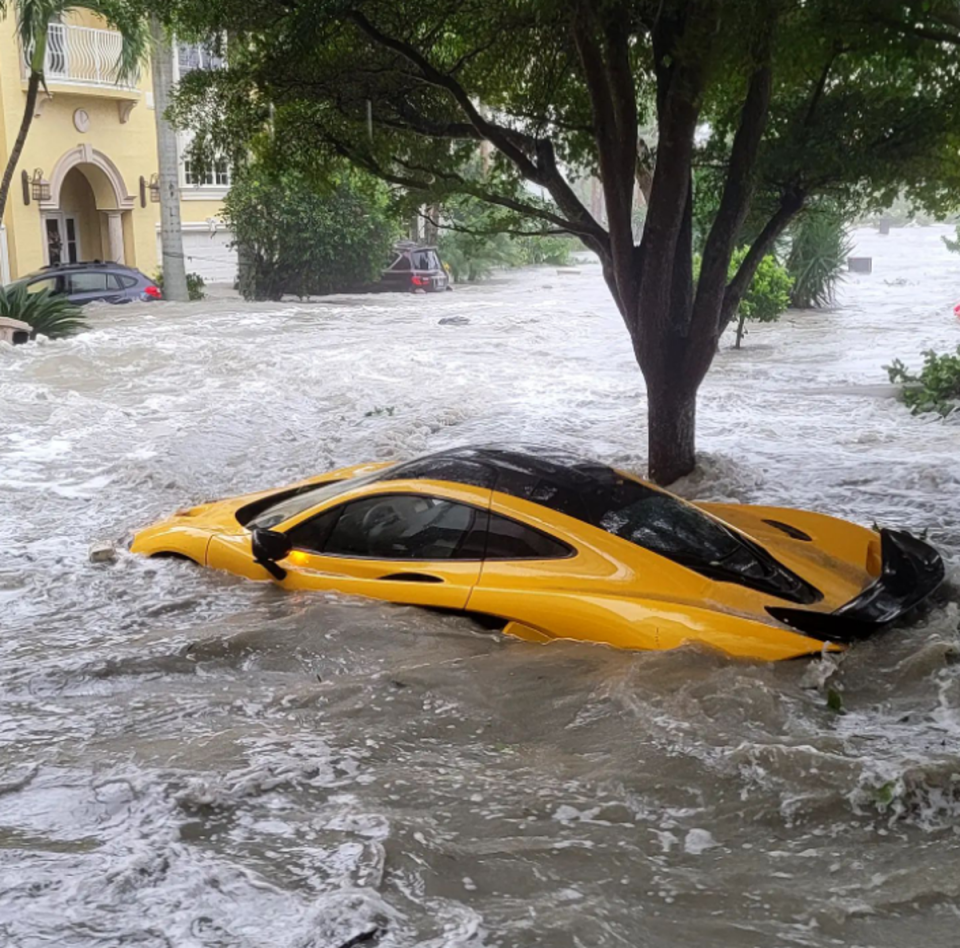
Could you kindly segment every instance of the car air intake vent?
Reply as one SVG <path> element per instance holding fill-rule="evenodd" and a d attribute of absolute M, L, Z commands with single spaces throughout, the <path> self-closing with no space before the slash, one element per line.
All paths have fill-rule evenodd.
<path fill-rule="evenodd" d="M 812 537 L 803 531 L 786 523 L 779 521 L 766 518 L 763 522 L 778 529 L 792 538 L 796 540 L 808 542 L 812 541 Z"/>

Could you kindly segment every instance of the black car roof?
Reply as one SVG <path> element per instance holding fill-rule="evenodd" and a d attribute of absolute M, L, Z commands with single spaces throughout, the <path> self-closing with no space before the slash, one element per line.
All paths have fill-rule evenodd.
<path fill-rule="evenodd" d="M 381 474 L 377 480 L 432 479 L 488 488 L 532 502 L 596 525 L 608 509 L 616 491 L 622 488 L 626 479 L 613 468 L 562 450 L 534 448 L 517 449 L 492 445 L 453 448 L 392 467 Z M 636 481 L 628 481 L 636 491 L 655 491 Z"/>
<path fill-rule="evenodd" d="M 49 275 L 52 273 L 91 269 L 110 269 L 131 272 L 139 272 L 135 268 L 122 264 L 105 261 L 96 260 L 71 263 L 49 264 L 29 274 L 30 277 L 35 276 Z"/>
<path fill-rule="evenodd" d="M 152 283 L 152 280 L 136 268 L 111 262 L 95 261 L 90 262 L 47 265 L 38 270 L 30 272 L 19 278 L 10 285 L 18 285 L 38 280 L 52 278 L 71 273 L 98 270 L 106 272 L 120 272 Z"/>
<path fill-rule="evenodd" d="M 432 479 L 485 487 L 541 505 L 591 525 L 715 581 L 732 582 L 796 603 L 809 604 L 822 600 L 822 593 L 800 576 L 783 566 L 764 548 L 670 494 L 622 474 L 608 466 L 560 450 L 507 448 L 498 446 L 454 448 L 386 469 L 375 480 Z"/>

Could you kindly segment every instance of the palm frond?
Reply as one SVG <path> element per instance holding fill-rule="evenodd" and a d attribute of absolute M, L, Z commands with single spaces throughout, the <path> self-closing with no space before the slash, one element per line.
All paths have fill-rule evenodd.
<path fill-rule="evenodd" d="M 116 65 L 118 82 L 136 79 L 141 65 L 146 59 L 150 51 L 150 33 L 148 21 L 136 7 L 122 0 L 85 0 L 86 2 L 71 4 L 73 8 L 83 8 L 99 15 L 122 36 L 121 52 Z"/>
<path fill-rule="evenodd" d="M 85 321 L 80 308 L 61 295 L 54 295 L 48 288 L 31 294 L 25 284 L 15 284 L 5 287 L 0 287 L 0 316 L 20 320 L 30 325 L 33 336 L 42 335 L 52 338 L 60 338 L 74 334 L 85 327 Z"/>
<path fill-rule="evenodd" d="M 792 235 L 791 246 L 786 265 L 788 271 L 794 280 L 791 298 L 792 305 L 797 308 L 824 307 L 834 303 L 837 285 L 843 277 L 847 258 L 852 249 L 852 242 L 842 219 L 829 211 L 813 210 L 799 221 Z"/>
<path fill-rule="evenodd" d="M 122 36 L 121 51 L 116 64 L 118 82 L 135 79 L 150 50 L 148 23 L 140 12 L 126 0 L 88 0 L 78 3 L 71 0 L 0 0 L 0 20 L 11 9 L 15 10 L 18 34 L 22 47 L 29 57 L 31 70 L 43 76 L 48 27 L 51 22 L 63 17 L 75 10 L 84 9 L 99 15 Z"/>

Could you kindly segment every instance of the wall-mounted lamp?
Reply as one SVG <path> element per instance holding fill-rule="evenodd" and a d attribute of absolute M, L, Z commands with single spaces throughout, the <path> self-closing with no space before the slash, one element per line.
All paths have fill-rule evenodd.
<path fill-rule="evenodd" d="M 148 187 L 150 192 L 150 201 L 153 203 L 160 203 L 160 190 L 159 175 L 155 173 L 151 175 Z"/>
<path fill-rule="evenodd" d="M 49 201 L 51 197 L 51 192 L 50 183 L 43 178 L 43 169 L 37 168 L 34 172 L 31 182 L 31 195 L 34 201 L 38 202 L 45 201 Z"/>
<path fill-rule="evenodd" d="M 147 186 L 146 180 L 142 174 L 139 178 L 139 194 L 140 204 L 142 208 L 146 207 L 147 200 L 146 196 Z"/>

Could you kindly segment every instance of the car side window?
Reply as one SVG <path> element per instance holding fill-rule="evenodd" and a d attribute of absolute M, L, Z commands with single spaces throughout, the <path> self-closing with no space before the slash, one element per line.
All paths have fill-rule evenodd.
<path fill-rule="evenodd" d="M 107 291 L 107 274 L 101 271 L 87 271 L 83 272 L 72 273 L 69 277 L 70 293 L 77 293 Z"/>
<path fill-rule="evenodd" d="M 474 508 L 440 498 L 409 494 L 392 494 L 356 500 L 339 508 L 339 515 L 323 542 L 322 552 L 326 555 L 395 559 L 438 560 L 464 558 L 470 553 L 467 542 L 478 513 Z"/>
<path fill-rule="evenodd" d="M 342 505 L 322 512 L 302 522 L 289 530 L 287 535 L 291 542 L 293 548 L 309 552 L 322 553 L 326 542 L 333 527 L 344 509 Z"/>
<path fill-rule="evenodd" d="M 58 277 L 48 277 L 43 279 L 35 280 L 27 285 L 27 292 L 31 294 L 38 293 L 48 289 L 52 293 L 62 291 L 62 287 L 58 285 L 60 281 Z"/>
<path fill-rule="evenodd" d="M 565 558 L 574 554 L 574 550 L 566 544 L 535 529 L 508 518 L 494 514 L 490 514 L 485 558 L 489 560 L 534 559 L 552 559 Z"/>
<path fill-rule="evenodd" d="M 409 271 L 411 268 L 411 262 L 409 257 L 402 253 L 397 259 L 391 268 L 396 271 Z"/>
<path fill-rule="evenodd" d="M 124 274 L 114 273 L 107 273 L 107 288 L 111 290 L 123 290 L 132 287 L 137 283 L 136 279 Z"/>

